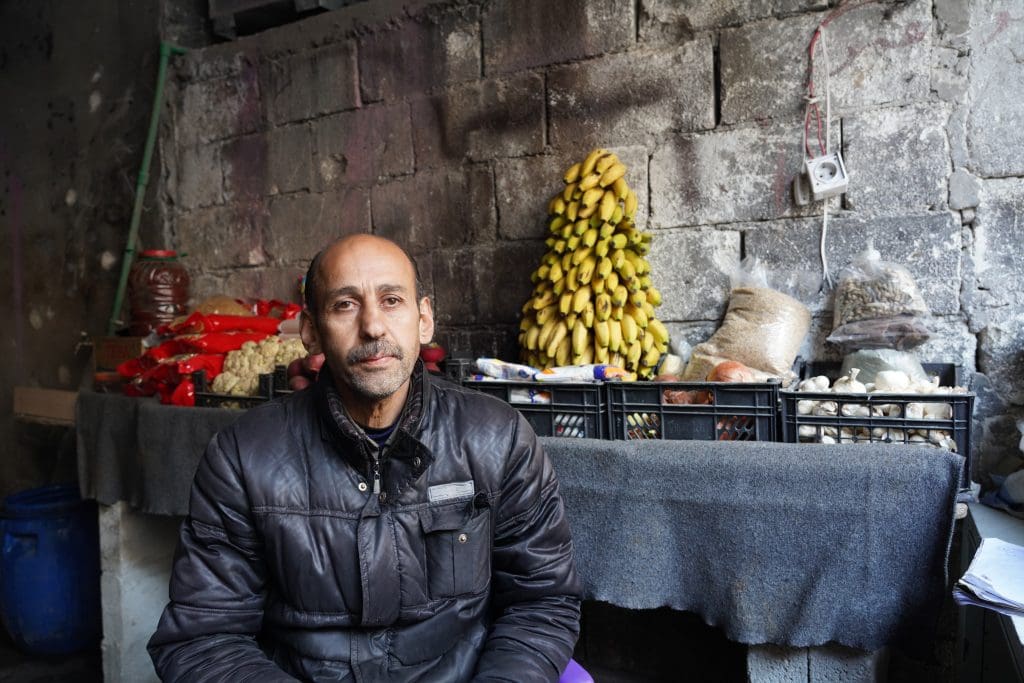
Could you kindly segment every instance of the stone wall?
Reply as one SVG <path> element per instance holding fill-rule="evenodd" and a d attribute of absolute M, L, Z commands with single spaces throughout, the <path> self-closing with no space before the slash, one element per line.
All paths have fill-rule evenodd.
<path fill-rule="evenodd" d="M 745 255 L 757 255 L 768 267 L 773 285 L 799 298 L 815 313 L 804 355 L 818 360 L 836 357 L 824 341 L 831 327 L 831 291 L 821 286 L 822 203 L 794 206 L 789 185 L 801 162 L 801 122 L 808 39 L 831 9 L 827 0 L 628 0 L 490 0 L 445 2 L 374 0 L 186 55 L 176 66 L 169 121 L 162 136 L 167 240 L 190 254 L 197 296 L 216 293 L 294 297 L 296 280 L 317 248 L 335 235 L 368 230 L 408 243 L 435 300 L 440 340 L 450 351 L 515 357 L 518 308 L 530 292 L 529 275 L 544 250 L 546 200 L 560 188 L 562 171 L 597 145 L 614 149 L 630 168 L 626 179 L 640 191 L 640 222 L 656 234 L 651 255 L 654 284 L 666 294 L 661 313 L 675 339 L 697 344 L 714 331 L 727 305 L 730 274 Z M 914 0 L 863 4 L 838 16 L 827 29 L 832 119 L 830 144 L 842 150 L 851 179 L 848 193 L 830 202 L 825 255 L 833 275 L 871 239 L 884 256 L 909 268 L 932 311 L 935 336 L 918 353 L 924 361 L 958 363 L 977 373 L 976 441 L 984 469 L 997 470 L 1018 463 L 1014 418 L 1024 413 L 1024 314 L 1020 225 L 1024 201 L 1024 116 L 1017 100 L 1024 89 L 1024 13 L 1014 0 Z"/>

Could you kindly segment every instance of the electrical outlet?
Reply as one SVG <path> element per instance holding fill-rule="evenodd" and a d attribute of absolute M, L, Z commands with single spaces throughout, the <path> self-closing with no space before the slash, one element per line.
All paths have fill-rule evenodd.
<path fill-rule="evenodd" d="M 848 186 L 848 176 L 841 155 L 837 152 L 805 160 L 805 174 L 810 186 L 811 194 L 814 201 L 819 201 L 845 192 Z"/>

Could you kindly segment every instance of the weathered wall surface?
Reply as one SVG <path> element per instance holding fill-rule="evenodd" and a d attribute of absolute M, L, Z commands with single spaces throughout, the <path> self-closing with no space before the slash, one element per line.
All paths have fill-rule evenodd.
<path fill-rule="evenodd" d="M 171 98 L 173 115 L 163 133 L 167 238 L 190 255 L 198 296 L 217 292 L 289 297 L 309 258 L 324 241 L 343 233 L 369 230 L 410 244 L 436 302 L 442 342 L 452 351 L 514 357 L 518 309 L 530 291 L 529 275 L 543 251 L 546 200 L 560 187 L 562 171 L 596 145 L 612 148 L 629 164 L 628 181 L 640 191 L 640 221 L 657 234 L 651 255 L 654 283 L 666 294 L 661 313 L 676 338 L 695 344 L 713 332 L 727 305 L 730 273 L 746 254 L 766 262 L 775 285 L 802 300 L 816 316 L 804 353 L 818 359 L 835 357 L 824 340 L 831 328 L 831 292 L 822 287 L 819 247 L 823 205 L 793 206 L 789 183 L 801 164 L 801 122 L 808 39 L 834 3 L 818 0 L 704 2 L 495 0 L 405 3 L 387 0 L 350 7 L 251 37 L 190 53 L 177 64 Z M 958 363 L 978 373 L 977 443 L 984 470 L 1016 463 L 1015 418 L 1024 404 L 1024 315 L 1020 226 L 1024 200 L 1024 118 L 1018 102 L 1024 87 L 1024 11 L 1015 0 L 914 0 L 860 5 L 836 18 L 826 33 L 831 67 L 831 143 L 843 151 L 852 182 L 846 196 L 831 201 L 825 253 L 833 275 L 871 239 L 884 255 L 910 269 L 932 310 L 935 335 L 919 352 L 924 361 Z"/>
<path fill-rule="evenodd" d="M 81 334 L 103 334 L 111 312 L 153 94 L 158 46 L 158 17 L 155 3 L 143 0 L 108 3 L 63 3 L 50 1 L 16 0 L 0 3 L 0 240 L 0 313 L 3 362 L 0 366 L 0 494 L 75 476 L 74 439 L 37 426 L 15 424 L 12 418 L 13 385 L 76 389 L 89 358 L 88 349 L 75 351 Z M 161 235 L 155 181 L 146 203 L 141 234 L 150 245 Z"/>

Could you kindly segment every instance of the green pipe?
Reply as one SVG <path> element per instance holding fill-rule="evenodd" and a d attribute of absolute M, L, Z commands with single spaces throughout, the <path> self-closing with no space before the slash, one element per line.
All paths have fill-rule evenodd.
<path fill-rule="evenodd" d="M 122 262 L 122 267 L 114 304 L 107 330 L 107 335 L 113 335 L 116 331 L 126 291 L 129 272 L 133 261 L 145 194 L 149 178 L 149 170 L 156 141 L 164 88 L 170 56 L 184 54 L 187 50 L 161 41 L 159 52 L 160 56 L 154 100 L 142 162 L 137 181 L 132 216 Z"/>

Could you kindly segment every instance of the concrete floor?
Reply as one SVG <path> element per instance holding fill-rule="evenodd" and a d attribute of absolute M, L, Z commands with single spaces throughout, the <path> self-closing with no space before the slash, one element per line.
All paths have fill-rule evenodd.
<path fill-rule="evenodd" d="M 0 683 L 102 683 L 103 679 L 99 646 L 92 650 L 62 657 L 29 655 L 17 649 L 6 632 L 0 627 Z"/>

